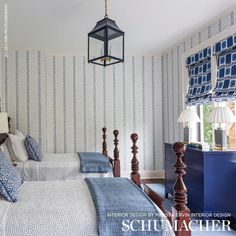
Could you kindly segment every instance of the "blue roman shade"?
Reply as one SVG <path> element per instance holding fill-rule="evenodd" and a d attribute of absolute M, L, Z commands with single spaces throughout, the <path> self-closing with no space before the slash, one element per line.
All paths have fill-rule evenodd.
<path fill-rule="evenodd" d="M 211 88 L 212 90 L 211 81 L 211 47 L 208 47 L 188 57 L 186 61 L 186 66 L 188 69 L 189 79 L 188 94 L 187 92 L 185 103 L 188 105 L 197 105 L 199 104 L 211 102 Z"/>
<path fill-rule="evenodd" d="M 233 35 L 227 38 L 216 43 L 213 47 L 213 55 L 215 55 L 217 59 L 217 78 L 216 87 L 214 88 L 213 99 L 213 100 L 218 102 L 223 101 L 235 100 L 236 98 L 236 34 Z"/>

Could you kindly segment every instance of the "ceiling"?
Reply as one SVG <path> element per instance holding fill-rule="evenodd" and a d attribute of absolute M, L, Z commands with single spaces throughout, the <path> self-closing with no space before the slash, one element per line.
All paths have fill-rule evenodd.
<path fill-rule="evenodd" d="M 52 52 L 87 53 L 87 34 L 94 26 L 97 21 L 102 19 L 104 15 L 104 0 L 22 0 L 18 1 L 14 0 L 0 0 L 0 7 L 3 7 L 4 2 L 8 2 L 8 33 L 9 47 L 26 48 L 38 48 L 47 49 Z M 157 53 L 166 49 L 192 32 L 196 30 L 204 24 L 235 4 L 236 0 L 133 0 L 108 0 L 108 14 L 110 18 L 116 21 L 118 25 L 125 33 L 125 44 L 126 52 L 135 54 L 142 53 L 152 54 Z"/>

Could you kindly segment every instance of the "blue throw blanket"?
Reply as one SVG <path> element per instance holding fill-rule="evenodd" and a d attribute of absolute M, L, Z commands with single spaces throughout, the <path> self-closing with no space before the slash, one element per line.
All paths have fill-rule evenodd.
<path fill-rule="evenodd" d="M 108 158 L 100 153 L 94 152 L 80 152 L 78 153 L 80 160 L 80 168 L 82 173 L 106 173 L 111 171 L 111 166 L 109 161 Z"/>
<path fill-rule="evenodd" d="M 85 181 L 87 182 L 96 210 L 98 225 L 98 235 L 103 236 L 120 236 L 124 235 L 126 236 L 163 235 L 163 222 L 161 222 L 161 216 L 151 200 L 147 196 L 145 193 L 128 179 L 124 178 L 86 178 Z M 150 227 L 148 227 L 148 222 L 150 222 Z M 142 229 L 142 223 L 144 224 Z M 154 224 L 156 225 L 154 230 Z"/>

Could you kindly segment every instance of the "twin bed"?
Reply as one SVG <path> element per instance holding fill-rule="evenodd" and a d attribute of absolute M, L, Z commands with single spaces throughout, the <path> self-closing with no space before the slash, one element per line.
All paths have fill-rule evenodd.
<path fill-rule="evenodd" d="M 115 179 L 105 178 L 102 182 L 102 186 L 109 187 L 114 186 L 120 188 L 124 187 L 127 192 L 127 186 L 130 191 L 124 196 L 124 192 L 104 191 L 103 195 L 107 204 L 103 207 L 106 219 L 104 221 L 104 215 L 98 212 L 99 210 L 95 206 L 96 203 L 85 180 L 69 181 L 41 181 L 37 182 L 33 181 L 26 181 L 19 190 L 17 202 L 13 203 L 6 202 L 4 199 L 0 198 L 0 235 L 5 236 L 23 236 L 27 235 L 58 236 L 79 236 L 95 236 L 100 235 L 104 236 L 139 235 L 152 235 L 173 236 L 173 232 L 163 213 L 144 195 L 142 194 L 141 190 L 126 179 L 120 178 Z M 132 214 L 137 213 L 144 213 L 145 211 L 149 214 L 153 213 L 156 219 L 161 218 L 166 226 L 162 226 L 163 230 L 160 232 L 150 232 L 146 234 L 134 232 L 122 232 L 122 221 L 132 218 L 129 214 L 127 217 L 118 218 L 111 214 L 118 213 L 127 213 Z M 144 203 L 149 206 L 146 210 L 143 205 L 136 206 L 139 201 Z M 104 186 L 104 180 L 110 181 Z M 114 229 L 114 220 L 118 225 Z M 93 178 L 97 180 L 101 180 L 101 178 Z M 115 201 L 116 198 L 120 200 L 119 202 Z M 119 182 L 113 180 L 120 180 Z"/>
<path fill-rule="evenodd" d="M 80 168 L 81 166 L 80 159 L 77 153 L 65 153 L 61 154 L 57 153 L 58 154 L 44 154 L 43 161 L 39 162 L 32 160 L 28 160 L 24 162 L 17 162 L 16 168 L 23 179 L 27 181 L 42 181 L 65 180 L 70 180 L 83 179 L 88 176 L 93 177 L 113 177 L 112 168 L 110 168 L 109 172 L 99 173 L 82 173 Z"/>
<path fill-rule="evenodd" d="M 83 179 L 86 177 L 113 177 L 111 176 L 120 177 L 119 154 L 114 152 L 114 159 L 108 156 L 106 140 L 106 128 L 101 129 L 103 132 L 102 153 L 91 152 L 83 153 L 84 152 L 76 153 L 61 153 L 44 154 L 42 161 L 37 161 L 29 159 L 23 162 L 17 162 L 13 163 L 15 167 L 19 173 L 22 179 L 26 181 L 41 181 L 64 180 L 70 180 Z M 106 165 L 110 165 L 104 170 L 93 170 L 87 171 L 82 169 L 83 163 L 81 163 L 82 158 L 87 159 L 91 159 L 90 165 L 95 164 L 92 160 L 106 159 Z M 118 135 L 119 133 L 116 129 L 113 133 L 115 138 L 114 141 L 115 145 L 115 149 L 117 149 L 118 143 Z M 3 135 L 0 143 L 4 143 L 8 136 Z M 89 165 L 89 163 L 85 163 L 84 165 Z"/>
<path fill-rule="evenodd" d="M 60 236 L 70 235 L 91 236 L 99 235 L 104 236 L 120 236 L 125 235 L 130 236 L 149 235 L 172 236 L 174 235 L 170 222 L 165 215 L 166 211 L 162 212 L 158 206 L 160 202 L 155 200 L 151 201 L 149 197 L 142 191 L 140 184 L 139 163 L 136 156 L 137 152 L 137 148 L 136 144 L 138 136 L 134 133 L 131 137 L 133 144 L 132 149 L 133 157 L 131 162 L 132 166 L 131 181 L 125 178 L 115 178 L 110 177 L 104 178 L 79 178 L 63 181 L 59 179 L 50 181 L 25 181 L 18 190 L 17 195 L 17 201 L 13 203 L 8 202 L 0 195 L 0 235 L 5 236 L 15 236 L 36 235 L 51 236 L 55 235 Z M 180 213 L 187 210 L 184 200 L 185 189 L 180 186 L 175 189 L 175 212 Z M 115 157 L 113 161 L 109 157 L 113 171 L 115 177 L 118 177 L 120 168 L 119 161 L 117 135 L 119 134 L 115 131 Z M 54 161 L 56 162 L 57 156 L 45 156 L 45 163 L 41 162 L 50 169 Z M 181 164 L 181 155 L 183 155 L 183 146 L 180 146 L 176 149 L 177 159 Z M 178 176 L 176 183 L 184 186 L 181 172 L 176 172 Z M 178 231 L 176 235 L 190 235 L 189 232 Z M 177 218 L 177 222 L 181 223 L 187 217 L 183 218 Z M 71 160 L 80 159 L 75 155 L 70 156 Z M 107 155 L 107 151 L 103 148 L 102 154 Z M 61 160 L 69 158 L 65 156 L 60 156 Z M 146 226 L 147 222 L 151 222 L 150 228 Z M 55 162 L 54 166 L 62 165 L 63 161 L 59 165 Z M 182 170 L 178 165 L 178 171 Z"/>

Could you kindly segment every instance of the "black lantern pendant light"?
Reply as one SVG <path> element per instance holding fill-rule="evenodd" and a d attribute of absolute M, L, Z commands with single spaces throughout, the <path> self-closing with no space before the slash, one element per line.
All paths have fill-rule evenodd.
<path fill-rule="evenodd" d="M 108 18 L 107 7 L 107 0 L 105 0 L 105 14 L 104 19 L 98 21 L 92 31 L 88 33 L 88 62 L 104 66 L 110 65 L 124 61 L 124 33 L 117 25 L 114 21 Z"/>

